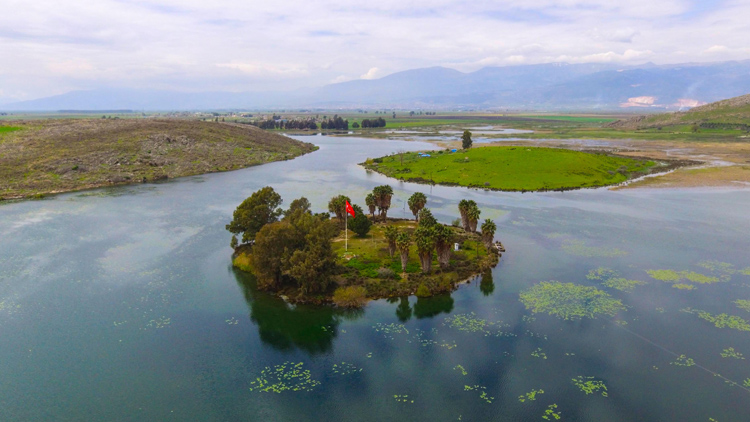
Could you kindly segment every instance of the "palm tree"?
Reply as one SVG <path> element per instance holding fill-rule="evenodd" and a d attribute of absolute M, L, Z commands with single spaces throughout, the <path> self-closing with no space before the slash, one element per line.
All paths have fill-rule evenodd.
<path fill-rule="evenodd" d="M 418 219 L 419 223 L 417 224 L 421 227 L 432 227 L 438 225 L 437 221 L 434 217 L 431 212 L 428 208 L 423 208 L 418 215 Z"/>
<path fill-rule="evenodd" d="M 384 235 L 388 243 L 388 251 L 392 259 L 397 246 L 396 245 L 396 241 L 398 237 L 399 233 L 396 227 L 390 225 L 385 227 Z"/>
<path fill-rule="evenodd" d="M 483 223 L 481 227 L 482 235 L 482 239 L 488 251 L 491 250 L 494 237 L 497 227 L 495 223 L 491 219 L 486 219 Z"/>
<path fill-rule="evenodd" d="M 396 240 L 396 244 L 400 252 L 400 255 L 402 267 L 402 271 L 405 272 L 408 262 L 409 254 L 409 250 L 411 243 L 411 239 L 408 233 L 402 232 L 398 234 Z"/>
<path fill-rule="evenodd" d="M 346 196 L 342 195 L 337 195 L 339 196 L 332 197 L 328 204 L 328 208 L 329 212 L 333 213 L 339 220 L 343 221 L 346 210 L 346 203 L 348 200 L 351 204 L 351 200 Z"/>
<path fill-rule="evenodd" d="M 438 262 L 442 270 L 449 267 L 454 235 L 452 229 L 442 224 L 437 224 L 434 228 L 435 245 L 437 254 Z"/>
<path fill-rule="evenodd" d="M 387 212 L 390 207 L 393 194 L 393 189 L 388 185 L 382 185 L 374 188 L 373 193 L 375 200 L 376 205 L 380 211 L 380 214 L 383 222 L 387 219 Z"/>
<path fill-rule="evenodd" d="M 369 211 L 372 217 L 376 216 L 375 215 L 376 205 L 376 201 L 374 196 L 371 192 L 366 196 L 365 201 L 366 205 L 369 209 Z"/>
<path fill-rule="evenodd" d="M 427 200 L 426 196 L 420 192 L 415 192 L 408 200 L 408 204 L 410 209 L 414 215 L 418 222 L 419 220 L 419 212 L 425 207 Z"/>
<path fill-rule="evenodd" d="M 468 217 L 467 212 L 473 207 L 477 207 L 476 201 L 470 200 L 461 200 L 458 206 L 461 217 L 462 228 L 467 231 L 471 231 Z"/>
<path fill-rule="evenodd" d="M 469 231 L 474 232 L 476 231 L 477 225 L 481 212 L 475 203 L 467 212 L 467 218 L 469 226 Z"/>
<path fill-rule="evenodd" d="M 431 269 L 432 257 L 433 252 L 435 249 L 435 233 L 432 227 L 427 227 L 421 226 L 416 229 L 414 235 L 421 266 L 423 273 L 429 273 Z"/>

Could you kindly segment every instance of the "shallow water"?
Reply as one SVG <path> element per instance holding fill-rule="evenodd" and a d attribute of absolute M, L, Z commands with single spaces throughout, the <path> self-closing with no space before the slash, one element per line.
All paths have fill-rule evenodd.
<path fill-rule="evenodd" d="M 360 169 L 358 162 L 400 150 L 434 149 L 427 143 L 318 136 L 300 138 L 321 145 L 321 150 L 297 159 L 232 172 L 185 178 L 162 183 L 95 190 L 0 206 L 0 421 L 56 420 L 347 421 L 416 420 L 540 420 L 547 410 L 559 412 L 562 420 L 591 421 L 734 421 L 747 420 L 749 391 L 740 384 L 750 377 L 750 332 L 716 327 L 685 307 L 750 319 L 750 314 L 731 302 L 750 298 L 750 275 L 698 266 L 705 259 L 734 264 L 734 271 L 750 267 L 749 193 L 729 190 L 620 191 L 592 190 L 558 193 L 518 194 L 400 183 Z M 499 238 L 508 249 L 497 268 L 450 295 L 426 299 L 374 300 L 361 312 L 341 312 L 325 307 L 292 306 L 255 290 L 252 278 L 230 268 L 230 234 L 223 229 L 235 207 L 256 189 L 271 184 L 286 201 L 305 195 L 321 211 L 331 196 L 344 192 L 362 206 L 366 192 L 382 183 L 392 183 L 396 192 L 390 216 L 410 217 L 405 201 L 414 190 L 427 193 L 433 213 L 445 223 L 456 217 L 459 199 L 475 199 L 485 216 L 497 221 Z M 525 310 L 518 294 L 544 279 L 599 287 L 629 307 L 614 317 L 566 321 Z M 649 276 L 646 270 L 692 271 L 728 280 L 683 291 Z M 618 271 L 622 277 L 648 282 L 626 294 L 585 276 L 599 266 Z M 285 366 L 287 392 L 259 392 L 257 380 L 266 368 L 287 363 L 304 363 L 299 370 Z M 571 380 L 580 376 L 604 382 L 608 395 L 583 393 Z M 744 355 L 744 360 L 720 355 L 730 347 Z M 519 396 L 541 389 L 534 400 L 519 401 Z M 679 365 L 693 358 L 694 366 Z"/>

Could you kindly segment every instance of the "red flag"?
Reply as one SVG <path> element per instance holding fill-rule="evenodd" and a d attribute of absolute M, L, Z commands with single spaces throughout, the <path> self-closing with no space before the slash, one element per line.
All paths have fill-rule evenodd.
<path fill-rule="evenodd" d="M 353 208 L 347 200 L 346 203 L 346 212 L 354 217 L 355 217 L 355 212 Z"/>

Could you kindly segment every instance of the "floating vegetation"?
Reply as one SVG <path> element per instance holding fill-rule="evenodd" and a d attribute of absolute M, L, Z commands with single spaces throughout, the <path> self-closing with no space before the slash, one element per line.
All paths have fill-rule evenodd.
<path fill-rule="evenodd" d="M 536 395 L 539 394 L 544 394 L 544 391 L 540 389 L 541 390 L 533 390 L 518 397 L 519 401 L 520 402 L 531 401 L 535 401 L 536 399 Z"/>
<path fill-rule="evenodd" d="M 673 281 L 678 281 L 682 278 L 679 273 L 672 270 L 647 270 L 646 272 L 653 278 L 657 280 L 668 282 Z"/>
<path fill-rule="evenodd" d="M 738 272 L 741 274 L 750 276 L 750 267 L 748 267 Z"/>
<path fill-rule="evenodd" d="M 366 354 L 366 358 L 371 358 L 372 356 L 372 352 L 370 352 Z"/>
<path fill-rule="evenodd" d="M 695 310 L 690 308 L 681 309 L 682 312 L 697 314 L 700 318 L 712 323 L 719 328 L 730 328 L 742 331 L 750 331 L 750 323 L 738 316 L 731 316 L 725 313 L 713 315 L 708 312 L 700 310 Z"/>
<path fill-rule="evenodd" d="M 662 307 L 659 307 L 655 308 L 656 311 L 660 313 L 664 313 L 665 311 L 666 310 Z"/>
<path fill-rule="evenodd" d="M 734 347 L 730 347 L 726 349 L 725 349 L 721 352 L 721 356 L 724 358 L 731 358 L 740 359 L 744 360 L 745 359 L 742 353 L 735 351 Z"/>
<path fill-rule="evenodd" d="M 444 342 L 439 345 L 442 347 L 444 347 L 450 350 L 458 346 L 457 345 L 454 340 L 450 343 L 443 341 Z"/>
<path fill-rule="evenodd" d="M 683 366 L 687 367 L 694 366 L 695 364 L 694 360 L 692 358 L 688 358 L 683 354 L 678 357 L 674 362 L 670 362 L 671 365 L 679 366 Z"/>
<path fill-rule="evenodd" d="M 258 378 L 254 381 L 250 383 L 250 391 L 268 392 L 281 393 L 285 391 L 311 391 L 321 383 L 311 378 L 310 370 L 302 370 L 303 362 L 298 363 L 287 362 L 272 367 L 265 367 Z"/>
<path fill-rule="evenodd" d="M 126 320 L 124 321 L 114 321 L 113 324 L 116 327 L 126 324 L 128 321 Z"/>
<path fill-rule="evenodd" d="M 162 316 L 162 317 L 148 321 L 144 329 L 148 330 L 149 329 L 160 329 L 165 328 L 171 324 L 171 318 L 168 318 L 164 316 Z"/>
<path fill-rule="evenodd" d="M 596 380 L 595 377 L 587 377 L 579 376 L 572 379 L 573 384 L 586 394 L 592 394 L 601 391 L 601 396 L 608 397 L 607 387 L 604 382 L 600 380 Z"/>
<path fill-rule="evenodd" d="M 239 321 L 235 317 L 231 317 L 230 319 L 225 320 L 225 324 L 226 323 L 229 325 L 237 325 Z"/>
<path fill-rule="evenodd" d="M 378 323 L 372 327 L 375 331 L 383 334 L 387 338 L 393 340 L 395 335 L 400 334 L 409 334 L 408 329 L 402 324 L 398 324 L 394 323 L 386 324 Z"/>
<path fill-rule="evenodd" d="M 697 265 L 710 271 L 722 273 L 728 275 L 734 274 L 736 271 L 732 264 L 715 260 L 708 260 L 704 261 L 700 261 Z"/>
<path fill-rule="evenodd" d="M 546 334 L 536 333 L 526 329 L 525 334 L 531 337 L 541 338 L 545 340 L 548 340 L 548 338 Z"/>
<path fill-rule="evenodd" d="M 414 337 L 415 337 L 422 347 L 424 347 L 437 344 L 437 341 L 430 339 L 425 338 L 425 335 L 426 331 L 421 330 L 417 329 L 417 332 Z M 431 331 L 433 334 L 437 334 L 437 330 L 434 328 L 432 328 Z"/>
<path fill-rule="evenodd" d="M 5 314 L 11 315 L 17 313 L 22 306 L 11 299 L 5 299 L 0 302 L 0 312 L 7 313 Z"/>
<path fill-rule="evenodd" d="M 599 315 L 605 315 L 614 316 L 618 311 L 626 309 L 620 300 L 612 298 L 609 294 L 596 288 L 568 283 L 563 283 L 556 281 L 544 281 L 520 293 L 520 301 L 534 313 L 544 312 L 566 320 L 573 320 L 585 317 L 595 318 Z"/>
<path fill-rule="evenodd" d="M 675 283 L 673 287 L 678 289 L 691 290 L 696 287 L 685 283 L 676 283 L 685 280 L 700 284 L 711 284 L 723 281 L 727 281 L 730 279 L 726 277 L 721 278 L 717 277 L 709 276 L 692 271 L 682 271 L 678 272 L 673 270 L 647 270 L 646 272 L 653 278 L 661 281 Z"/>
<path fill-rule="evenodd" d="M 609 268 L 603 267 L 598 267 L 600 268 L 590 270 L 586 278 L 594 280 L 605 280 L 616 277 L 620 274 L 618 272 Z"/>
<path fill-rule="evenodd" d="M 735 303 L 737 307 L 743 310 L 750 312 L 750 300 L 737 300 L 732 303 Z"/>
<path fill-rule="evenodd" d="M 536 317 L 525 315 L 522 316 L 522 321 L 530 323 L 536 321 Z"/>
<path fill-rule="evenodd" d="M 546 360 L 547 358 L 546 354 L 543 352 L 541 348 L 537 348 L 536 350 L 532 351 L 531 356 L 544 359 Z"/>
<path fill-rule="evenodd" d="M 742 384 L 745 387 L 750 388 L 750 378 L 746 379 L 745 379 Z"/>
<path fill-rule="evenodd" d="M 508 323 L 503 325 L 502 321 L 492 322 L 477 317 L 475 313 L 473 312 L 466 314 L 457 314 L 444 318 L 444 325 L 447 325 L 451 328 L 466 332 L 473 332 L 482 333 L 486 336 L 493 335 L 497 337 L 504 336 L 516 336 L 512 333 L 503 331 L 498 328 L 509 327 Z"/>
<path fill-rule="evenodd" d="M 544 415 L 542 415 L 542 418 L 546 420 L 557 420 L 561 419 L 560 412 L 556 412 L 557 406 L 558 408 L 557 404 L 552 404 L 548 406 L 548 407 L 545 411 Z"/>
<path fill-rule="evenodd" d="M 409 399 L 409 396 L 407 395 L 395 395 L 393 396 L 396 401 L 402 403 L 414 403 L 414 401 L 413 399 Z"/>
<path fill-rule="evenodd" d="M 647 283 L 642 281 L 636 280 L 630 280 L 623 278 L 611 278 L 603 282 L 602 284 L 607 287 L 614 288 L 614 289 L 629 293 L 633 291 L 635 287 L 642 285 L 646 285 Z"/>
<path fill-rule="evenodd" d="M 567 352 L 566 351 L 565 356 L 575 356 L 575 353 L 571 353 Z"/>
<path fill-rule="evenodd" d="M 486 391 L 486 387 L 477 385 L 472 386 L 466 385 L 464 387 L 464 391 L 479 391 L 480 393 L 480 398 L 486 402 L 488 403 L 492 403 L 492 402 L 495 398 L 488 395 Z"/>
<path fill-rule="evenodd" d="M 468 374 L 467 372 L 463 366 L 459 364 L 453 367 L 453 370 L 460 370 L 461 374 L 465 376 Z"/>
<path fill-rule="evenodd" d="M 562 250 L 572 255 L 584 257 L 615 257 L 627 255 L 627 252 L 616 248 L 594 247 L 587 246 L 584 241 L 576 239 L 566 239 L 561 246 Z"/>
<path fill-rule="evenodd" d="M 347 363 L 342 361 L 340 364 L 334 364 L 332 368 L 332 373 L 340 375 L 349 375 L 355 373 L 362 372 L 362 368 L 358 368 L 355 364 Z"/>

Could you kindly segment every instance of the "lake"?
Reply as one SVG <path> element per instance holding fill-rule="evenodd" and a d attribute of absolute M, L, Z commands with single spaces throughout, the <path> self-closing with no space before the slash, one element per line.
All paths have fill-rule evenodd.
<path fill-rule="evenodd" d="M 318 136 L 297 138 L 318 144 L 321 150 L 299 158 L 231 172 L 59 195 L 45 200 L 0 204 L 0 420 L 217 421 L 381 421 L 385 420 L 466 421 L 552 420 L 585 421 L 747 421 L 750 377 L 750 333 L 705 320 L 724 313 L 749 320 L 750 313 L 733 302 L 750 299 L 750 277 L 741 270 L 750 267 L 750 192 L 737 190 L 587 190 L 557 193 L 506 193 L 400 183 L 361 169 L 356 163 L 397 151 L 434 149 L 427 143 Z M 423 191 L 436 218 L 447 223 L 458 217 L 457 201 L 472 198 L 498 226 L 497 237 L 508 249 L 495 269 L 450 294 L 421 300 L 414 297 L 373 301 L 360 311 L 342 311 L 327 307 L 293 306 L 256 290 L 252 277 L 231 269 L 230 234 L 224 228 L 236 206 L 258 188 L 269 185 L 282 195 L 285 205 L 304 195 L 319 212 L 333 195 L 345 194 L 362 206 L 367 192 L 384 182 L 394 186 L 392 217 L 412 217 L 404 202 L 414 191 Z M 598 287 L 628 307 L 614 316 L 568 321 L 526 309 L 518 295 L 540 282 L 550 280 Z M 625 293 L 586 276 L 598 269 L 617 272 L 620 278 L 646 282 Z M 686 290 L 652 277 L 647 270 L 672 270 L 689 278 Z M 260 391 L 275 383 L 274 392 Z"/>

